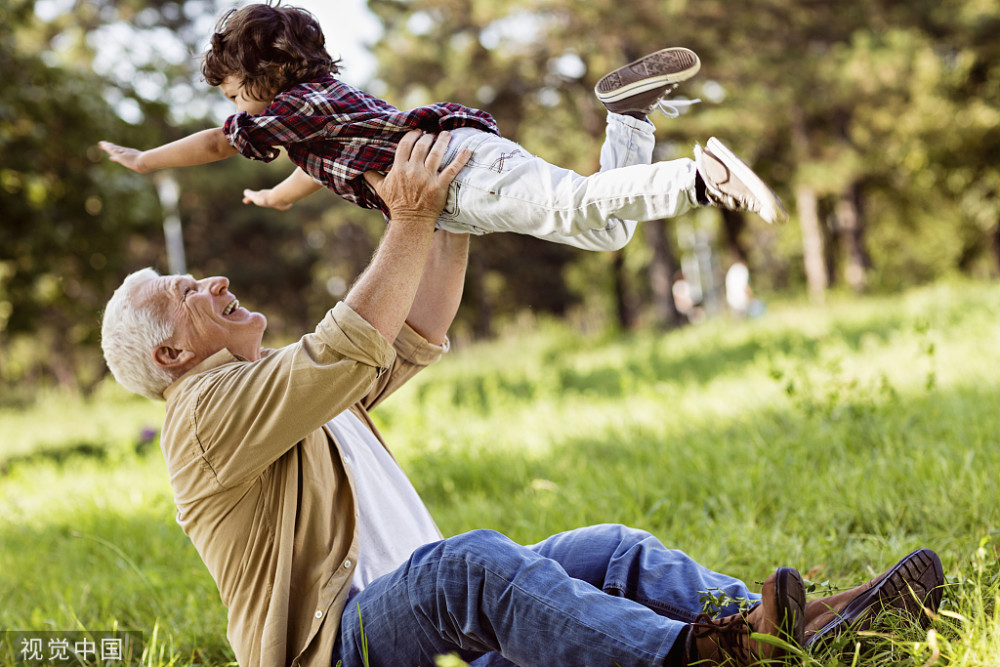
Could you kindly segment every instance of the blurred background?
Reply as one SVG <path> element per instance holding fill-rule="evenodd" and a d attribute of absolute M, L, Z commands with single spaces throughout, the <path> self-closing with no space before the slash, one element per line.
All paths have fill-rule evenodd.
<path fill-rule="evenodd" d="M 991 280 L 1000 274 L 1000 7 L 998 0 L 628 0 L 314 0 L 293 3 L 313 11 L 324 26 L 331 55 L 343 58 L 343 79 L 403 108 L 450 100 L 493 113 L 503 133 L 549 161 L 587 174 L 596 171 L 606 115 L 591 90 L 601 75 L 646 53 L 667 46 L 686 46 L 700 54 L 703 70 L 676 95 L 703 100 L 677 119 L 657 118 L 657 159 L 691 157 L 693 144 L 718 135 L 774 186 L 792 214 L 789 225 L 773 229 L 754 216 L 703 208 L 675 220 L 645 224 L 628 247 L 617 253 L 589 253 L 509 234 L 473 239 L 465 300 L 453 335 L 458 345 L 500 334 L 510 325 L 555 316 L 586 330 L 674 327 L 726 313 L 725 275 L 741 265 L 757 298 L 823 301 L 830 292 L 888 294 L 957 275 Z M 243 206 L 241 190 L 271 186 L 294 169 L 284 158 L 267 165 L 236 158 L 218 164 L 141 176 L 107 161 L 95 144 L 103 139 L 144 149 L 223 122 L 232 107 L 199 77 L 200 59 L 218 16 L 233 3 L 210 0 L 3 0 L 0 11 L 0 403 L 15 404 L 52 385 L 89 393 L 106 374 L 99 350 L 100 309 L 126 273 L 141 267 L 227 275 L 244 305 L 268 313 L 274 345 L 311 329 L 366 263 L 384 227 L 383 219 L 322 191 L 285 213 Z"/>

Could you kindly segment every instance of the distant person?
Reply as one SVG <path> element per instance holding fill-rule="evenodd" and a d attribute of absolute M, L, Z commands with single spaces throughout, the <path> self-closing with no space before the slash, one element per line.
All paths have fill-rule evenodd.
<path fill-rule="evenodd" d="M 784 650 L 763 640 L 778 638 L 795 645 L 816 645 L 848 627 L 864 627 L 883 606 L 922 619 L 922 605 L 937 609 L 943 577 L 940 561 L 926 548 L 912 553 L 881 576 L 849 591 L 807 602 L 802 579 L 792 567 L 778 567 L 755 593 L 743 582 L 707 569 L 643 531 L 616 525 L 597 525 L 561 533 L 532 546 L 521 546 L 495 531 L 479 530 L 443 539 L 423 502 L 375 428 L 368 412 L 449 349 L 447 334 L 461 300 L 470 236 L 433 231 L 451 181 L 470 155 L 463 151 L 439 173 L 448 140 L 413 132 L 400 140 L 392 170 L 384 177 L 373 172 L 365 176 L 388 208 L 391 221 L 371 262 L 344 298 L 300 341 L 272 351 L 261 347 L 267 319 L 241 306 L 225 277 L 161 276 L 148 268 L 129 275 L 107 304 L 101 344 L 112 373 L 128 390 L 167 402 L 161 444 L 177 507 L 177 519 L 212 575 L 228 613 L 228 637 L 241 667 L 431 666 L 436 655 L 454 652 L 477 665 L 534 665 L 556 667 L 747 665 L 782 656 Z M 701 596 L 712 589 L 749 604 L 746 610 L 733 603 L 712 616 L 703 613 Z"/>
<path fill-rule="evenodd" d="M 725 277 L 725 293 L 727 304 L 733 314 L 740 318 L 751 317 L 758 317 L 764 313 L 765 307 L 762 301 L 754 297 L 750 282 L 749 268 L 742 261 L 737 261 L 728 270 Z"/>
<path fill-rule="evenodd" d="M 694 286 L 686 279 L 681 271 L 676 271 L 671 288 L 675 306 L 680 314 L 684 316 L 690 323 L 698 323 L 704 321 L 704 310 L 701 304 L 701 297 L 700 292 L 696 298 Z"/>
<path fill-rule="evenodd" d="M 597 95 L 610 112 L 601 173 L 585 177 L 534 157 L 514 142 L 501 138 L 493 118 L 487 113 L 452 103 L 439 103 L 404 112 L 335 78 L 339 64 L 328 55 L 322 30 L 312 15 L 296 7 L 255 4 L 228 11 L 219 22 L 201 68 L 206 80 L 233 101 L 238 111 L 221 128 L 209 129 L 145 152 L 101 141 L 112 160 L 138 172 L 215 162 L 239 153 L 254 160 L 272 161 L 282 146 L 299 169 L 273 189 L 244 191 L 244 202 L 283 210 L 324 186 L 354 204 L 388 213 L 386 204 L 361 176 L 368 170 L 388 171 L 396 144 L 409 130 L 452 131 L 453 144 L 445 165 L 459 149 L 469 148 L 474 156 L 457 178 L 437 226 L 458 233 L 516 232 L 589 250 L 612 250 L 622 248 L 634 235 L 636 222 L 676 217 L 695 205 L 712 205 L 755 212 L 768 222 L 784 221 L 788 215 L 775 193 L 721 141 L 711 137 L 704 148 L 695 146 L 695 158 L 652 163 L 653 127 L 644 119 L 677 85 L 698 73 L 701 60 L 689 49 L 668 48 L 649 55 L 605 76 L 596 86 Z"/>

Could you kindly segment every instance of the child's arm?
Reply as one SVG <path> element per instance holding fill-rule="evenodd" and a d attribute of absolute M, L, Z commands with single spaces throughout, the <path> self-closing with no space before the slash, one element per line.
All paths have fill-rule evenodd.
<path fill-rule="evenodd" d="M 202 131 L 181 139 L 147 151 L 140 151 L 136 149 L 119 146 L 105 141 L 99 142 L 99 147 L 108 153 L 111 160 L 142 174 L 168 167 L 180 167 L 198 165 L 218 161 L 235 155 L 237 151 L 228 142 L 221 127 Z"/>
<path fill-rule="evenodd" d="M 290 176 L 273 188 L 260 190 L 244 190 L 243 203 L 283 210 L 289 209 L 293 203 L 322 188 L 322 186 L 300 168 L 297 168 Z"/>

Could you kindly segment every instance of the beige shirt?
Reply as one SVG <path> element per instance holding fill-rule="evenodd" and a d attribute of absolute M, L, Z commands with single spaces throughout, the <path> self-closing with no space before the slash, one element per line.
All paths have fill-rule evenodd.
<path fill-rule="evenodd" d="M 216 583 L 228 613 L 228 638 L 242 667 L 300 665 L 330 667 L 332 650 L 358 558 L 357 500 L 352 476 L 326 423 L 348 408 L 385 444 L 366 413 L 419 370 L 440 358 L 444 349 L 431 344 L 405 325 L 393 346 L 347 305 L 339 302 L 311 334 L 252 363 L 221 350 L 173 383 L 165 392 L 167 404 L 161 444 L 174 491 L 178 523 L 193 542 Z"/>

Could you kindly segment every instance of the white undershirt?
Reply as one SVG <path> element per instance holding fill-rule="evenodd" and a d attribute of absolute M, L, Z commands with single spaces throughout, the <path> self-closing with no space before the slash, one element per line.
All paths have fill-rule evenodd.
<path fill-rule="evenodd" d="M 360 552 L 351 587 L 352 594 L 364 589 L 371 581 L 396 569 L 406 560 L 417 547 L 440 539 L 440 534 L 429 513 L 416 491 L 398 464 L 366 425 L 350 411 L 345 411 L 330 421 L 328 425 L 354 477 L 358 503 L 360 534 Z"/>

